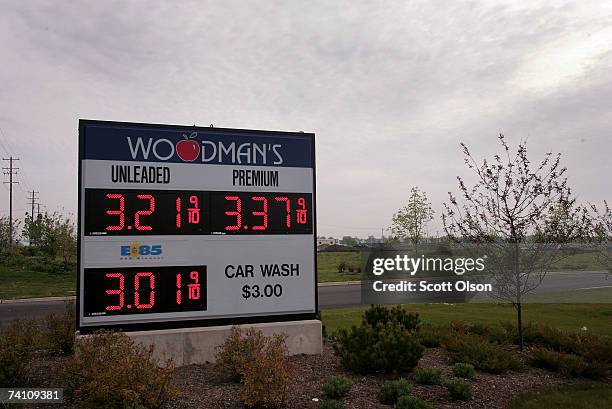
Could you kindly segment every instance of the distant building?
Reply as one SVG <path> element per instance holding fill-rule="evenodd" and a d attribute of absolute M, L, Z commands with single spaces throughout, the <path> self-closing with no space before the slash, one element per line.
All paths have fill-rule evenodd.
<path fill-rule="evenodd" d="M 317 238 L 317 247 L 323 246 L 324 245 L 326 246 L 331 245 L 335 245 L 339 243 L 339 240 L 334 238 Z"/>
<path fill-rule="evenodd" d="M 335 244 L 331 245 L 323 245 L 318 247 L 317 250 L 319 252 L 358 252 L 363 250 L 362 248 L 342 245 L 343 244 Z"/>

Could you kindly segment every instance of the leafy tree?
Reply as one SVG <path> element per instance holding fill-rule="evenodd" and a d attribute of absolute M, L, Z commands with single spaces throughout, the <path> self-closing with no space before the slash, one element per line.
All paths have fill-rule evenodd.
<path fill-rule="evenodd" d="M 19 227 L 19 220 L 13 220 L 12 236 L 11 238 L 11 234 L 10 221 L 8 217 L 0 217 L 0 253 L 5 253 L 18 239 L 16 233 Z"/>
<path fill-rule="evenodd" d="M 524 295 L 534 290 L 541 284 L 551 264 L 566 256 L 562 244 L 586 238 L 591 230 L 591 221 L 585 208 L 576 205 L 565 177 L 566 169 L 560 165 L 561 154 L 547 153 L 534 169 L 528 157 L 525 141 L 519 143 L 516 153 L 512 155 L 504 137 L 500 133 L 499 140 L 503 151 L 501 156 L 495 154 L 491 163 L 485 159 L 480 166 L 473 157 L 465 144 L 461 143 L 466 165 L 476 176 L 476 184 L 468 188 L 463 178 L 458 176 L 460 195 L 463 199 L 461 204 L 456 196 L 449 192 L 450 203 L 444 203 L 443 221 L 445 230 L 450 237 L 462 243 L 474 243 L 478 253 L 488 255 L 486 265 L 493 281 L 493 297 L 511 303 L 516 309 L 520 348 L 523 348 L 522 305 Z"/>
<path fill-rule="evenodd" d="M 65 264 L 73 263 L 76 255 L 76 236 L 74 222 L 69 218 L 64 216 L 58 212 L 50 213 L 47 212 L 40 214 L 33 222 L 30 217 L 26 217 L 23 231 L 23 235 L 25 239 L 29 240 L 31 244 L 37 247 L 45 254 L 53 258 L 60 257 Z"/>
<path fill-rule="evenodd" d="M 599 243 L 598 260 L 603 267 L 607 269 L 608 273 L 612 273 L 612 210 L 607 201 L 604 201 L 601 211 L 596 205 L 590 205 L 594 222 L 594 230 L 595 240 Z"/>
<path fill-rule="evenodd" d="M 588 208 L 576 205 L 576 199 L 563 196 L 561 196 L 555 203 L 551 204 L 547 210 L 543 223 L 535 227 L 534 240 L 540 242 L 561 243 L 567 243 L 580 238 L 589 239 L 593 233 L 593 228 L 591 219 L 588 215 Z"/>
<path fill-rule="evenodd" d="M 343 236 L 341 240 L 341 243 L 348 246 L 354 246 L 358 244 L 358 242 L 356 238 L 349 236 Z"/>
<path fill-rule="evenodd" d="M 423 237 L 425 228 L 428 222 L 432 220 L 434 212 L 425 192 L 420 190 L 418 187 L 412 187 L 407 205 L 401 208 L 393 216 L 392 221 L 391 232 L 395 237 L 409 240 L 415 247 L 416 253 L 416 247 Z"/>

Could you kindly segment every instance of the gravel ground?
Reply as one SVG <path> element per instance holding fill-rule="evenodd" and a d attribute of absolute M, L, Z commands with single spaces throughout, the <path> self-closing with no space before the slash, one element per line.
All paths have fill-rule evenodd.
<path fill-rule="evenodd" d="M 291 358 L 294 367 L 287 395 L 287 409 L 317 408 L 318 404 L 313 398 L 321 400 L 321 387 L 326 378 L 343 373 L 353 379 L 353 386 L 349 395 L 345 400 L 347 408 L 391 408 L 378 402 L 378 394 L 381 386 L 386 378 L 382 376 L 362 376 L 345 373 L 342 369 L 339 360 L 333 353 L 330 347 L 326 346 L 321 356 L 295 356 Z M 435 385 L 431 386 L 415 385 L 412 395 L 431 401 L 436 409 L 455 408 L 506 408 L 520 393 L 540 389 L 544 387 L 566 383 L 572 381 L 551 372 L 531 368 L 523 372 L 494 375 L 477 372 L 476 378 L 471 382 L 473 387 L 473 398 L 466 402 L 451 402 L 443 386 Z M 179 397 L 171 407 L 176 408 L 242 408 L 239 399 L 239 385 L 229 383 L 211 373 L 211 365 L 192 365 L 177 369 L 176 385 L 181 392 Z M 420 367 L 433 367 L 442 369 L 444 377 L 451 377 L 452 373 L 446 351 L 440 348 L 428 348 L 419 363 Z M 409 373 L 405 378 L 412 378 Z"/>

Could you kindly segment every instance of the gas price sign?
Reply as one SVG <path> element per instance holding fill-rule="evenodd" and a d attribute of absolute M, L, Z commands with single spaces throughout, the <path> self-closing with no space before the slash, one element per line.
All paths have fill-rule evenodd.
<path fill-rule="evenodd" d="M 79 270 L 77 287 L 78 325 L 81 332 L 106 326 L 139 329 L 314 318 L 317 310 L 316 287 L 314 134 L 139 124 L 81 120 L 79 125 Z"/>

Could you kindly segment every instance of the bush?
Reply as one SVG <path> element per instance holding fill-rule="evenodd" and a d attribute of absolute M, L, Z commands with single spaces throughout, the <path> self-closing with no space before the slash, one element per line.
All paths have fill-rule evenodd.
<path fill-rule="evenodd" d="M 433 409 L 432 404 L 426 401 L 413 396 L 408 395 L 404 395 L 399 398 L 397 403 L 395 407 L 397 409 Z"/>
<path fill-rule="evenodd" d="M 444 344 L 447 339 L 451 336 L 451 330 L 443 326 L 433 326 L 429 325 L 421 328 L 418 333 L 418 337 L 422 345 L 430 348 L 439 347 Z"/>
<path fill-rule="evenodd" d="M 336 353 L 340 356 L 342 364 L 349 369 L 362 374 L 371 373 L 379 371 L 387 373 L 412 370 L 417 364 L 423 353 L 423 348 L 415 335 L 396 323 L 390 323 L 384 326 L 380 324 L 374 327 L 363 324 L 359 327 L 353 326 L 350 330 L 342 329 L 338 332 L 337 341 L 333 346 Z"/>
<path fill-rule="evenodd" d="M 609 368 L 605 362 L 589 362 L 577 355 L 559 352 L 539 347 L 541 348 L 534 348 L 531 352 L 530 362 L 534 366 L 562 373 L 564 375 L 574 377 L 584 377 L 594 379 L 600 379 L 605 377 Z"/>
<path fill-rule="evenodd" d="M 494 374 L 498 374 L 511 370 L 518 370 L 522 369 L 522 364 L 514 354 L 503 346 L 492 344 L 482 337 L 475 335 L 466 335 L 456 334 L 455 336 L 446 340 L 444 346 L 446 348 L 453 363 L 468 363 L 480 370 Z"/>
<path fill-rule="evenodd" d="M 223 344 L 217 347 L 216 360 L 213 369 L 217 373 L 230 377 L 234 382 L 239 382 L 243 379 L 244 366 L 248 360 L 250 360 L 253 355 L 262 350 L 265 344 L 265 340 L 262 332 L 252 328 L 248 329 L 243 338 L 241 328 L 234 326 Z"/>
<path fill-rule="evenodd" d="M 345 406 L 343 402 L 334 400 L 327 400 L 321 402 L 318 407 L 320 409 L 345 409 Z"/>
<path fill-rule="evenodd" d="M 396 323 L 408 330 L 415 331 L 419 329 L 420 325 L 420 319 L 418 313 L 414 312 L 409 312 L 400 306 L 397 306 L 390 308 L 386 306 L 373 305 L 364 312 L 363 321 L 368 325 L 375 327 L 380 324 L 384 326 L 390 323 Z"/>
<path fill-rule="evenodd" d="M 542 346 L 560 352 L 573 353 L 579 355 L 588 354 L 591 350 L 600 351 L 600 357 L 612 357 L 612 339 L 600 337 L 586 333 L 580 333 L 566 332 L 553 327 L 540 324 L 535 324 L 529 323 L 523 330 L 526 344 Z M 514 341 L 518 344 L 518 336 L 514 333 Z"/>
<path fill-rule="evenodd" d="M 266 337 L 265 347 L 253 356 L 244 366 L 243 379 L 243 384 L 241 392 L 241 399 L 246 407 L 261 407 L 272 408 L 281 407 L 285 399 L 286 390 L 288 385 L 290 368 L 287 358 L 288 351 L 285 342 L 285 337 L 278 334 L 272 337 Z"/>
<path fill-rule="evenodd" d="M 513 336 L 511 332 L 509 332 L 507 324 L 506 326 L 492 325 L 480 323 L 468 323 L 461 321 L 453 321 L 451 324 L 451 328 L 455 331 L 466 334 L 471 334 L 478 335 L 485 338 L 492 343 L 503 344 L 507 344 L 512 342 Z"/>
<path fill-rule="evenodd" d="M 448 380 L 445 384 L 451 398 L 455 400 L 461 400 L 463 401 L 471 399 L 472 395 L 472 389 L 470 384 L 464 380 L 455 378 L 455 379 Z"/>
<path fill-rule="evenodd" d="M 429 368 L 417 368 L 415 372 L 415 379 L 417 383 L 425 385 L 436 385 L 440 383 L 442 373 L 441 369 Z"/>
<path fill-rule="evenodd" d="M 337 376 L 331 378 L 323 384 L 323 387 L 322 387 L 325 397 L 329 399 L 341 399 L 347 396 L 352 386 L 352 382 L 349 378 L 342 376 Z"/>
<path fill-rule="evenodd" d="M 105 331 L 100 331 L 79 341 L 76 354 L 57 369 L 60 380 L 70 401 L 81 407 L 94 407 L 121 408 L 138 406 L 147 407 L 161 407 L 177 394 L 171 384 L 171 379 L 174 369 L 171 360 L 163 362 L 164 367 L 160 368 L 152 356 L 153 347 L 146 348 L 136 343 L 124 334 Z"/>
<path fill-rule="evenodd" d="M 14 322 L 6 328 L 0 334 L 0 387 L 24 386 L 29 384 L 27 370 L 32 358 L 33 353 L 40 342 L 40 329 L 38 323 L 32 320 L 20 320 Z"/>
<path fill-rule="evenodd" d="M 237 327 L 233 327 L 230 336 L 226 339 L 225 343 L 218 348 L 217 359 L 214 369 L 218 372 L 229 375 L 234 379 L 240 380 L 242 384 L 241 393 L 241 399 L 246 407 L 265 407 L 270 408 L 282 406 L 284 401 L 289 378 L 290 367 L 287 358 L 288 351 L 285 342 L 285 336 L 279 334 L 269 337 L 264 336 L 262 332 L 254 328 L 249 328 L 243 337 L 241 330 Z"/>
<path fill-rule="evenodd" d="M 475 375 L 475 370 L 473 365 L 466 363 L 456 363 L 452 368 L 454 376 L 459 377 L 457 378 L 473 379 Z"/>
<path fill-rule="evenodd" d="M 75 305 L 73 301 L 66 304 L 64 313 L 62 315 L 54 314 L 49 315 L 42 319 L 42 341 L 45 347 L 56 353 L 67 355 L 73 352 L 75 337 Z"/>
<path fill-rule="evenodd" d="M 381 391 L 381 395 L 380 399 L 382 404 L 392 405 L 396 403 L 401 396 L 408 395 L 410 394 L 413 386 L 410 382 L 405 379 L 401 378 L 397 380 L 391 380 L 385 381 L 382 387 Z"/>

